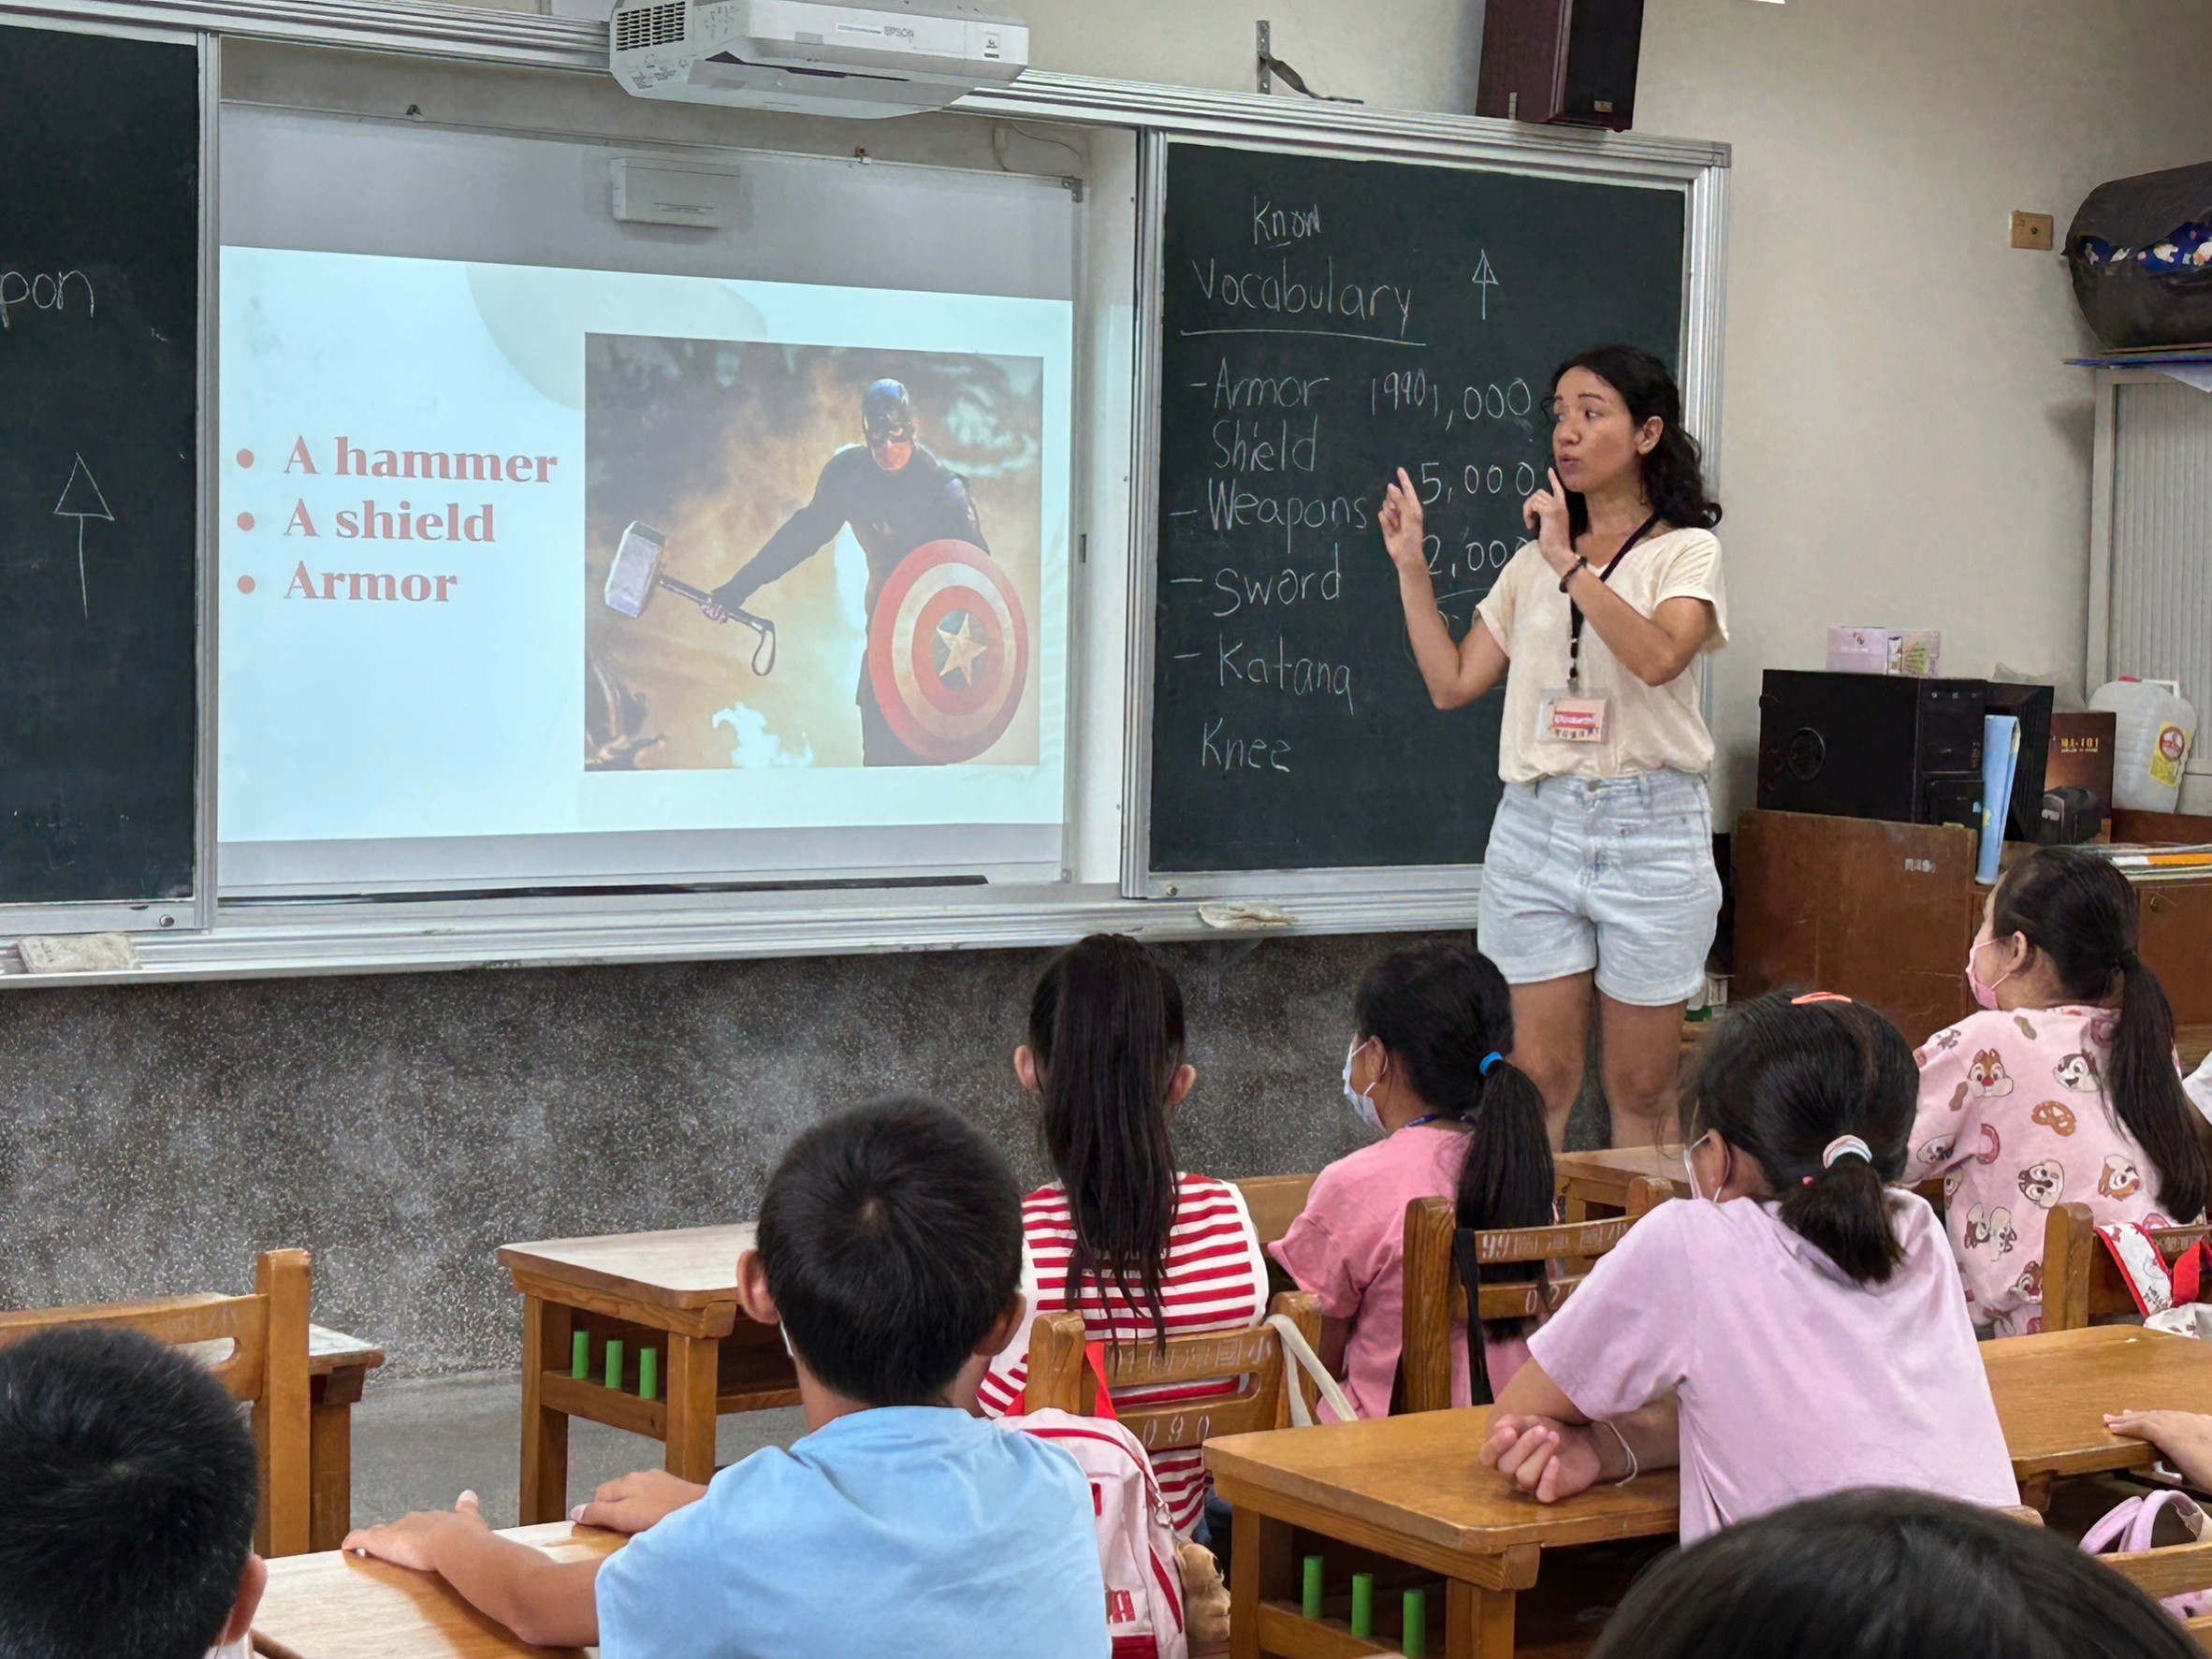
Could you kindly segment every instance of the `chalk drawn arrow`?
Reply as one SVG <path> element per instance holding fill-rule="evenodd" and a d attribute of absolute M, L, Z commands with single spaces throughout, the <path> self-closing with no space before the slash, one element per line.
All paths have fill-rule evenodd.
<path fill-rule="evenodd" d="M 77 548 L 80 580 L 80 599 L 85 618 L 89 620 L 89 596 L 84 556 L 84 528 L 87 518 L 113 522 L 114 517 L 80 453 L 74 456 L 72 470 L 52 516 L 75 518 L 77 525 Z"/>
<path fill-rule="evenodd" d="M 1487 322 L 1490 289 L 1502 286 L 1501 279 L 1497 277 L 1487 255 L 1487 249 L 1479 250 L 1478 266 L 1471 281 L 1478 287 L 1481 303 L 1482 321 Z"/>

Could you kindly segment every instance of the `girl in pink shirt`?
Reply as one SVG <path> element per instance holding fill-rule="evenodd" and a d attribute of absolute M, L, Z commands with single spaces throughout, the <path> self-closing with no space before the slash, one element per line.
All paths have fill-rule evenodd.
<path fill-rule="evenodd" d="M 1907 1042 L 1885 1019 L 1841 997 L 1776 996 L 1732 1010 L 1711 1037 L 1685 1104 L 1693 1141 L 1684 1157 L 1696 1199 L 1668 1202 L 1642 1218 L 1531 1341 L 1531 1358 L 1502 1393 L 1481 1457 L 1545 1502 L 1680 1463 L 1682 1541 L 1804 1499 L 1862 1486 L 1900 1486 L 1993 1506 L 2018 1502 L 2009 1457 L 1941 1226 L 1924 1200 L 1888 1186 L 1903 1171 L 1917 1081 Z"/>
<path fill-rule="evenodd" d="M 2190 1223 L 2207 1204 L 2207 1160 L 2174 1058 L 2174 1024 L 2163 988 L 2136 955 L 2137 910 L 2135 890 L 2108 859 L 2077 848 L 2041 848 L 2007 870 L 1991 893 L 1968 961 L 1968 981 L 1984 1011 L 1936 1035 L 1917 1055 L 1922 1082 L 1906 1183 L 1944 1174 L 1948 1230 L 1976 1325 L 1993 1336 L 2040 1331 L 2047 1212 L 2061 1201 L 2087 1203 L 2097 1222 Z"/>
<path fill-rule="evenodd" d="M 1355 1032 L 1344 1072 L 1345 1093 L 1363 1123 L 1387 1138 L 1330 1166 L 1317 1178 L 1303 1212 L 1270 1252 L 1303 1290 L 1315 1293 L 1324 1316 L 1322 1359 L 1340 1375 L 1361 1418 L 1380 1418 L 1391 1412 L 1402 1342 L 1404 1221 L 1408 1203 L 1417 1198 L 1452 1197 L 1464 1230 L 1539 1226 L 1553 1220 L 1554 1176 L 1541 1094 L 1506 1058 L 1514 1041 L 1511 994 L 1496 966 L 1467 945 L 1432 944 L 1394 952 L 1367 971 L 1355 994 Z M 1523 1321 L 1485 1326 L 1485 1399 L 1492 1398 L 1526 1356 Z M 1452 1402 L 1466 1405 L 1472 1397 L 1467 1344 L 1454 1340 Z M 1515 1269 L 1486 1270 L 1502 1281 Z"/>

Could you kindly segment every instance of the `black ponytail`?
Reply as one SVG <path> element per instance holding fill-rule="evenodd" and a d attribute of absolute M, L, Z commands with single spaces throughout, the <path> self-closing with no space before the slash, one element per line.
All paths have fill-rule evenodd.
<path fill-rule="evenodd" d="M 1656 416 L 1663 426 L 1655 449 L 1639 458 L 1640 481 L 1654 512 L 1669 528 L 1711 530 L 1722 521 L 1723 507 L 1709 496 L 1703 478 L 1701 451 L 1695 440 L 1684 429 L 1681 394 L 1664 360 L 1639 347 L 1612 343 L 1585 351 L 1563 363 L 1552 378 L 1555 398 L 1559 380 L 1578 368 L 1596 376 L 1619 393 L 1637 429 Z M 1568 492 L 1570 532 L 1578 537 L 1589 530 L 1588 505 L 1581 492 Z"/>
<path fill-rule="evenodd" d="M 1996 889 L 1991 912 L 1993 938 L 2021 935 L 2046 959 L 2069 1000 L 2101 1007 L 2119 995 L 2104 1097 L 2155 1169 L 2160 1209 L 2176 1222 L 2192 1220 L 2205 1209 L 2212 1174 L 2175 1060 L 2173 1012 L 2161 982 L 2138 959 L 2138 899 L 2133 886 L 2107 858 L 2071 847 L 2040 848 L 2007 870 Z"/>
<path fill-rule="evenodd" d="M 1840 997 L 1797 998 L 1777 992 L 1733 1008 L 1709 1039 L 1689 1090 L 1686 1114 L 1694 1139 L 1715 1130 L 1727 1144 L 1757 1160 L 1779 1201 L 1778 1217 L 1861 1285 L 1886 1283 L 1903 1254 L 1891 1214 L 1888 1184 L 1902 1177 L 1917 1100 L 1918 1074 L 1903 1035 L 1879 1013 Z M 1830 1159 L 1827 1148 L 1847 1136 L 1864 1144 L 1868 1156 L 1841 1149 Z"/>
<path fill-rule="evenodd" d="M 1515 1037 L 1509 987 L 1493 963 L 1467 944 L 1437 943 L 1396 951 L 1376 963 L 1362 979 L 1355 997 L 1356 1035 L 1378 1041 L 1430 1110 L 1467 1125 L 1467 1142 L 1456 1196 L 1457 1225 L 1463 1231 L 1541 1226 L 1552 1221 L 1555 1180 L 1543 1099 L 1535 1083 L 1507 1060 Z M 1486 1268 L 1485 1275 L 1497 1282 L 1537 1277 L 1541 1262 Z M 1492 1325 L 1498 1335 L 1519 1335 L 1524 1321 Z"/>
<path fill-rule="evenodd" d="M 1123 935 L 1093 935 L 1055 957 L 1035 988 L 1029 1015 L 1029 1044 L 1041 1072 L 1041 1129 L 1045 1149 L 1068 1197 L 1075 1235 L 1066 1287 L 1069 1306 L 1079 1309 L 1082 1286 L 1095 1279 L 1102 1300 L 1143 1310 L 1162 1348 L 1168 1337 L 1162 1299 L 1164 1266 L 1179 1201 L 1179 1184 L 1167 1118 L 1169 1095 L 1185 1055 L 1184 1007 L 1179 986 L 1163 962 L 1142 943 Z"/>

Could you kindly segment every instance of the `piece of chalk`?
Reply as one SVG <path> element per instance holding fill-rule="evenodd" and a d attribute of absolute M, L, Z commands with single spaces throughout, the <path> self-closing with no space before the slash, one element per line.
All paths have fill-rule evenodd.
<path fill-rule="evenodd" d="M 1302 1608 L 1302 1616 L 1309 1620 L 1318 1620 L 1322 1617 L 1325 1557 L 1316 1554 L 1304 1557 Z"/>
<path fill-rule="evenodd" d="M 1410 1589 L 1404 1594 L 1402 1652 L 1411 1659 L 1423 1659 L 1426 1644 L 1425 1592 Z"/>
<path fill-rule="evenodd" d="M 639 1398 L 651 1401 L 657 1398 L 659 1354 L 657 1349 L 644 1348 L 639 1352 Z"/>
<path fill-rule="evenodd" d="M 622 1385 L 623 1372 L 623 1342 L 619 1339 L 609 1339 L 605 1345 L 604 1374 L 604 1385 L 608 1390 L 619 1390 Z"/>
<path fill-rule="evenodd" d="M 1370 1572 L 1353 1575 L 1350 1617 L 1351 1634 L 1357 1638 L 1369 1639 L 1373 1637 L 1375 1576 Z"/>
<path fill-rule="evenodd" d="M 588 1332 L 578 1331 L 574 1333 L 572 1345 L 572 1377 L 575 1379 L 588 1378 L 589 1372 L 589 1337 Z"/>

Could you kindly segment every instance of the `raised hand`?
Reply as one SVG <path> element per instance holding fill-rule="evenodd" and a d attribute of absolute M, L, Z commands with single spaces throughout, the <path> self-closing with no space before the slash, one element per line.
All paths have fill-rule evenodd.
<path fill-rule="evenodd" d="M 1426 573 L 1425 516 L 1413 482 L 1403 467 L 1397 473 L 1395 481 L 1386 485 L 1385 496 L 1376 517 L 1388 553 L 1401 574 Z"/>

